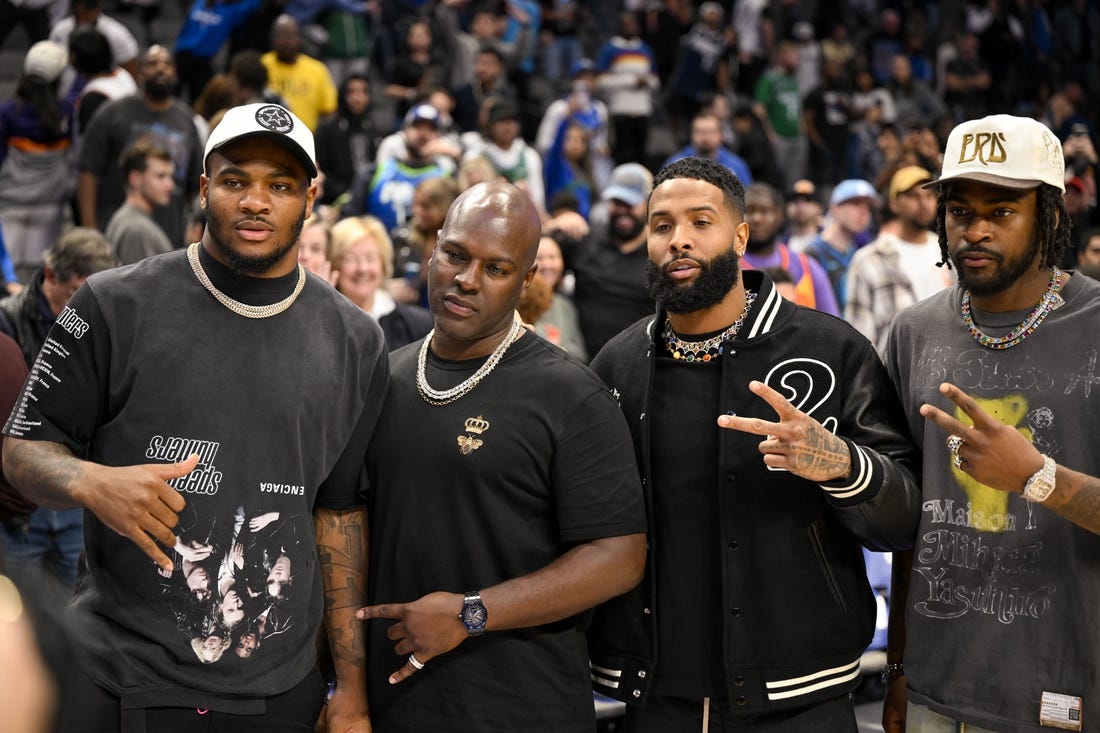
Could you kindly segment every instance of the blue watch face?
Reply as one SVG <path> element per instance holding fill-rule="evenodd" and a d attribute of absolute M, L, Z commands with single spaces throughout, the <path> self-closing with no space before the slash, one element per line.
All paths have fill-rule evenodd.
<path fill-rule="evenodd" d="M 487 613 L 484 605 L 480 602 L 474 602 L 464 606 L 462 617 L 464 625 L 470 630 L 481 630 L 485 625 L 487 618 Z"/>

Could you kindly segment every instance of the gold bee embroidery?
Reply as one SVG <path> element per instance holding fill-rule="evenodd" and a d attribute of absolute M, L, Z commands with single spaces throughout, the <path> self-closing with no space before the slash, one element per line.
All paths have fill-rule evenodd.
<path fill-rule="evenodd" d="M 457 443 L 463 456 L 468 455 L 482 446 L 484 441 L 471 435 L 461 434 L 457 438 Z M 466 433 L 471 433 L 475 435 L 480 435 L 489 429 L 490 425 L 489 421 L 480 416 L 472 417 L 465 420 L 465 429 Z"/>
<path fill-rule="evenodd" d="M 484 444 L 482 440 L 465 435 L 459 435 L 457 438 L 457 442 L 463 455 L 467 455 L 476 450 Z"/>

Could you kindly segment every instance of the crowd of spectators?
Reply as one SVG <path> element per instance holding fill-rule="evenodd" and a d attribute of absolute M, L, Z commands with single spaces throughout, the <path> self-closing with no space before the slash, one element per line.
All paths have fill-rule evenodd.
<path fill-rule="evenodd" d="M 107 228 L 116 211 L 133 196 L 127 175 L 144 176 L 144 160 L 170 161 L 174 185 L 165 204 L 155 200 L 129 217 L 141 232 L 150 217 L 176 248 L 194 239 L 203 222 L 195 200 L 202 142 L 228 106 L 258 100 L 283 102 L 315 131 L 324 182 L 320 222 L 328 227 L 348 216 L 374 216 L 394 244 L 394 275 L 381 287 L 401 304 L 422 298 L 419 273 L 431 248 L 414 201 L 418 188 L 439 177 L 459 182 L 451 198 L 472 182 L 500 176 L 524 188 L 543 213 L 546 231 L 562 243 L 565 275 L 556 287 L 568 295 L 584 263 L 583 240 L 598 240 L 618 201 L 608 195 L 617 166 L 635 164 L 654 172 L 664 163 L 692 154 L 715 158 L 747 184 L 763 183 L 786 198 L 775 238 L 800 254 L 815 237 L 819 245 L 806 251 L 827 270 L 841 311 L 846 297 L 840 286 L 854 251 L 892 228 L 888 189 L 896 171 L 913 165 L 936 175 L 945 135 L 961 120 L 1002 112 L 1036 117 L 1063 141 L 1067 162 L 1067 205 L 1075 224 L 1075 250 L 1086 246 L 1081 234 L 1096 224 L 1097 105 L 1100 75 L 1100 7 L 1089 0 L 987 0 L 963 3 L 785 0 L 577 2 L 573 0 L 452 0 L 388 2 L 345 0 L 194 0 L 178 28 L 154 23 L 160 4 L 100 4 L 109 0 L 60 0 L 42 5 L 1 0 L 4 32 L 21 22 L 35 44 L 28 53 L 13 97 L 0 105 L 0 230 L 6 243 L 2 272 L 9 292 L 32 281 L 48 246 L 70 225 Z M 842 180 L 866 183 L 867 214 L 849 225 L 836 216 L 831 193 Z M 816 235 L 825 229 L 845 240 L 837 259 Z M 133 172 L 133 146 L 151 150 Z M 446 208 L 436 189 L 436 216 Z"/>
<path fill-rule="evenodd" d="M 176 28 L 164 22 L 159 4 L 87 0 L 42 3 L 0 0 L 0 42 L 20 23 L 31 40 L 13 96 L 0 104 L 0 271 L 9 294 L 50 281 L 42 257 L 66 230 L 79 226 L 104 231 L 120 264 L 199 239 L 205 219 L 197 201 L 203 144 L 227 107 L 256 101 L 283 102 L 314 130 L 322 179 L 321 207 L 303 232 L 302 262 L 385 324 L 391 348 L 415 340 L 429 329 L 423 275 L 448 206 L 463 190 L 480 181 L 503 178 L 526 190 L 543 217 L 545 274 L 522 307 L 544 335 L 586 361 L 616 332 L 654 308 L 644 280 L 647 201 L 653 173 L 665 163 L 690 155 L 714 158 L 749 185 L 750 248 L 743 265 L 767 270 L 799 303 L 873 325 L 862 330 L 875 341 L 897 306 L 896 293 L 880 305 L 863 272 L 853 279 L 863 289 L 849 303 L 849 268 L 862 248 L 891 252 L 891 242 L 916 243 L 933 252 L 932 214 L 917 184 L 937 177 L 945 137 L 958 122 L 996 112 L 1032 116 L 1047 125 L 1062 142 L 1067 163 L 1065 201 L 1075 229 L 1064 266 L 1092 269 L 1087 252 L 1096 232 L 1097 103 L 1100 89 L 1100 8 L 1095 0 L 977 0 L 965 3 L 787 0 L 577 2 L 573 0 L 195 0 Z M 910 292 L 923 293 L 949 281 L 921 276 Z"/>

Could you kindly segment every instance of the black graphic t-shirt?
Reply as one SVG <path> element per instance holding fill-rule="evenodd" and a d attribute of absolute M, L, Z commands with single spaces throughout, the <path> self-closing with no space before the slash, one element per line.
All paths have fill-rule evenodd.
<path fill-rule="evenodd" d="M 378 325 L 312 275 L 290 309 L 267 319 L 248 319 L 231 312 L 200 285 L 181 251 L 91 277 L 58 317 L 4 433 L 13 437 L 60 442 L 79 456 L 104 465 L 123 466 L 181 461 L 197 452 L 198 468 L 171 483 L 187 501 L 178 526 L 172 573 L 163 573 L 137 546 L 85 513 L 87 569 L 73 601 L 94 680 L 123 697 L 124 706 L 192 706 L 243 712 L 256 711 L 253 701 L 287 690 L 304 678 L 314 664 L 313 638 L 324 608 L 311 518 L 315 506 L 341 510 L 360 503 L 363 456 L 389 379 L 386 352 Z M 204 254 L 203 267 L 221 290 L 249 303 L 272 303 L 290 292 L 298 276 L 262 281 L 238 277 Z"/>

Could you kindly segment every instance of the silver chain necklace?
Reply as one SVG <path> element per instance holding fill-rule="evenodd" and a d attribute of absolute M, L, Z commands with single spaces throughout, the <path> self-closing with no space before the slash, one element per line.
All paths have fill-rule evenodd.
<path fill-rule="evenodd" d="M 479 382 L 493 370 L 503 357 L 507 349 L 521 336 L 524 329 L 521 319 L 515 314 L 509 332 L 484 363 L 475 373 L 453 388 L 442 391 L 435 390 L 428 384 L 426 376 L 426 366 L 428 350 L 435 331 L 435 328 L 426 336 L 418 354 L 416 379 L 419 394 L 428 404 L 436 406 L 445 405 L 455 401 L 471 391 Z"/>
<path fill-rule="evenodd" d="M 277 315 L 287 310 L 295 301 L 304 287 L 306 280 L 305 270 L 301 264 L 298 265 L 298 279 L 295 287 L 289 296 L 278 302 L 263 306 L 255 306 L 239 302 L 220 291 L 213 283 L 201 265 L 199 257 L 199 243 L 193 243 L 188 247 L 187 256 L 190 265 L 200 283 L 223 305 L 231 311 L 246 318 L 261 319 Z"/>

